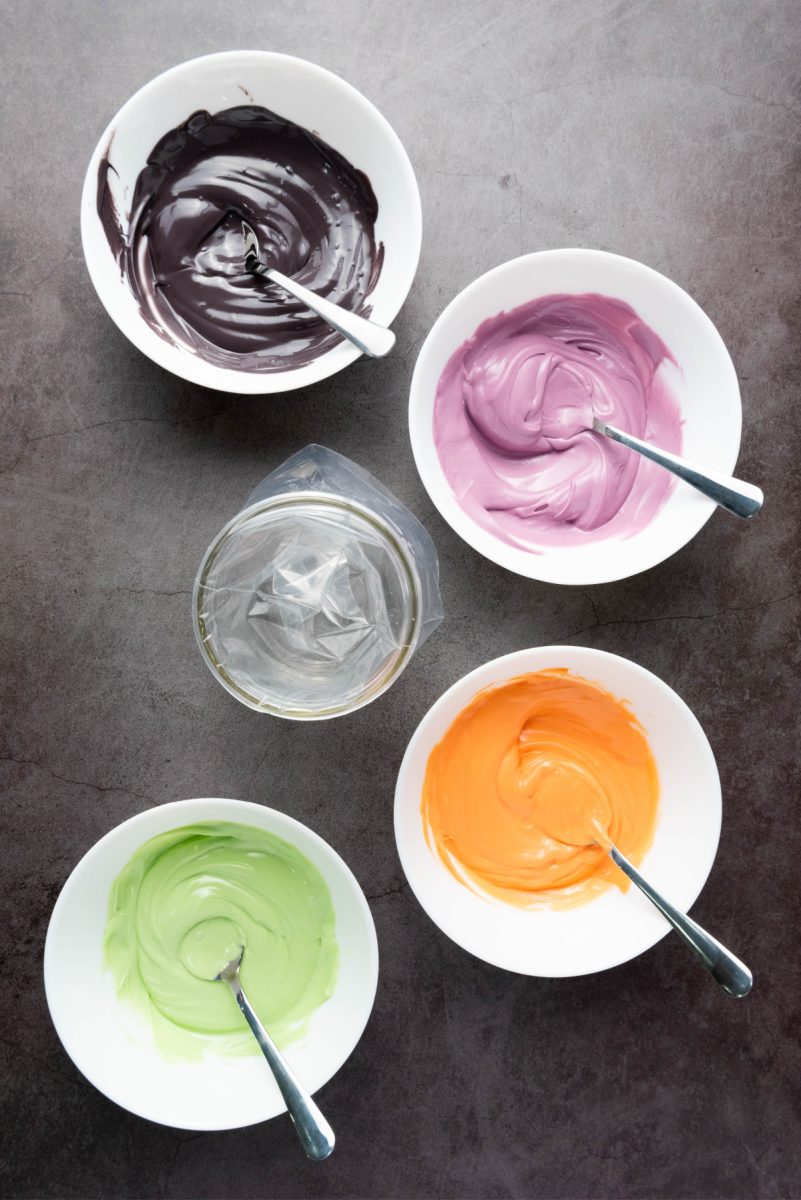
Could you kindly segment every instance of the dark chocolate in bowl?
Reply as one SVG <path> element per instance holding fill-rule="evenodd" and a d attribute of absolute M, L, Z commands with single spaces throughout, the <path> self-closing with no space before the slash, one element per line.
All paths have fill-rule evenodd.
<path fill-rule="evenodd" d="M 263 261 L 333 302 L 369 317 L 369 296 L 380 274 L 384 247 L 374 239 L 378 204 L 368 177 L 316 135 L 260 106 L 234 107 L 213 115 L 200 111 L 160 139 L 137 178 L 127 232 L 114 204 L 108 177 L 114 169 L 107 154 L 101 162 L 98 179 L 98 212 L 115 256 L 144 317 L 155 331 L 217 366 L 251 372 L 277 372 L 305 366 L 342 341 L 342 337 L 279 287 L 245 271 L 241 221 L 246 220 L 257 232 Z"/>

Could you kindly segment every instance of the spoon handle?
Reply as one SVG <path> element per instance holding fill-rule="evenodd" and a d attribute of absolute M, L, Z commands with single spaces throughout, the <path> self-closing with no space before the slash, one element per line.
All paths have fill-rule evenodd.
<path fill-rule="evenodd" d="M 257 271 L 292 295 L 363 352 L 371 357 L 385 357 L 392 349 L 396 340 L 392 331 L 320 296 L 275 269 L 259 264 Z"/>
<path fill-rule="evenodd" d="M 725 992 L 736 998 L 744 997 L 751 989 L 753 978 L 749 969 L 719 942 L 688 916 L 673 906 L 652 887 L 616 847 L 612 846 L 607 849 L 610 857 L 660 911 Z"/>
<path fill-rule="evenodd" d="M 299 1138 L 307 1156 L 313 1160 L 322 1160 L 328 1157 L 334 1149 L 335 1139 L 333 1131 L 313 1099 L 292 1070 L 254 1011 L 242 988 L 240 980 L 236 977 L 228 981 L 235 998 L 269 1065 L 284 1099 Z"/>
<path fill-rule="evenodd" d="M 655 462 L 683 480 L 733 514 L 745 518 L 755 515 L 761 509 L 764 499 L 763 492 L 756 486 L 740 480 L 696 467 L 683 458 L 658 448 L 596 418 L 593 423 L 594 430 Z"/>

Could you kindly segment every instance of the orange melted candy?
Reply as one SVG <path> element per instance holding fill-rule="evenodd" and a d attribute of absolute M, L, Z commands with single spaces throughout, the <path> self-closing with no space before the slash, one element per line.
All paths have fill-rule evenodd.
<path fill-rule="evenodd" d="M 643 729 L 625 703 L 594 683 L 558 668 L 525 675 L 482 691 L 463 709 L 428 759 L 421 808 L 428 842 L 456 878 L 477 890 L 522 907 L 565 907 L 587 901 L 612 883 L 625 890 L 630 883 L 598 843 L 610 840 L 636 865 L 650 846 L 655 825 L 659 787 L 656 765 Z"/>

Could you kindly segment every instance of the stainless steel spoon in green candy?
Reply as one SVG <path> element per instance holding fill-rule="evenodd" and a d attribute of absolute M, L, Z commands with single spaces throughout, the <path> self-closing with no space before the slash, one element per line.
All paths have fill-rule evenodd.
<path fill-rule="evenodd" d="M 223 917 L 204 923 L 215 928 L 204 930 L 202 925 L 196 927 L 182 944 L 180 954 L 185 966 L 199 977 L 227 983 L 271 1070 L 283 1097 L 304 1151 L 310 1159 L 319 1161 L 328 1157 L 334 1149 L 335 1137 L 331 1127 L 309 1093 L 277 1047 L 257 1015 L 242 987 L 239 971 L 244 951 L 236 925 Z M 224 965 L 220 966 L 220 957 L 212 964 L 215 952 L 219 955 L 222 950 Z M 223 956 L 232 954 L 228 962 Z"/>

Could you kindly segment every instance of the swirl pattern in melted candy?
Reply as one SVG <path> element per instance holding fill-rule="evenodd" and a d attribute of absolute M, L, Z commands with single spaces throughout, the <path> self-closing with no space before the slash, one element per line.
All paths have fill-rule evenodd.
<path fill-rule="evenodd" d="M 242 106 L 216 113 L 198 112 L 158 141 L 136 181 L 128 230 L 124 234 L 111 194 L 108 158 L 101 163 L 97 206 L 109 240 L 145 319 L 156 331 L 218 366 L 257 372 L 284 370 L 309 363 L 342 340 L 339 334 L 279 287 L 245 270 L 241 221 L 246 220 L 256 232 L 263 261 L 326 299 L 368 317 L 367 299 L 380 273 L 384 249 L 374 241 L 378 205 L 368 178 L 316 135 L 260 106 Z"/>
<path fill-rule="evenodd" d="M 672 452 L 681 452 L 681 421 L 677 403 L 659 367 L 673 360 L 666 346 L 627 304 L 598 294 L 548 296 L 486 320 L 451 357 L 439 380 L 435 402 L 434 437 L 442 468 L 460 505 L 479 524 L 509 544 L 535 551 L 542 547 L 580 544 L 612 536 L 626 536 L 646 526 L 667 498 L 675 480 L 663 469 L 591 430 L 593 415 Z"/>
<path fill-rule="evenodd" d="M 625 704 L 599 686 L 559 668 L 518 677 L 480 692 L 457 717 L 428 758 L 421 808 L 427 840 L 449 871 L 475 890 L 520 907 L 565 907 L 588 900 L 613 883 L 627 890 L 628 880 L 611 861 L 600 843 L 611 841 L 630 859 L 639 864 L 653 837 L 659 789 L 657 770 L 644 730 Z"/>

